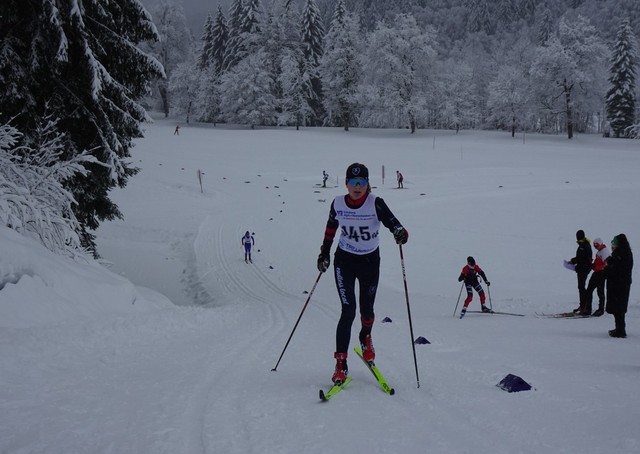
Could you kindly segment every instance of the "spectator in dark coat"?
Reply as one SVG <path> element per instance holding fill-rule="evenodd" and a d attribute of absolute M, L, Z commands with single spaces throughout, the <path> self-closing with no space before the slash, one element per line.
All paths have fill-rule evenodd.
<path fill-rule="evenodd" d="M 615 324 L 615 329 L 608 332 L 611 337 L 622 338 L 626 337 L 625 315 L 627 311 L 629 297 L 632 280 L 633 256 L 629 243 L 625 234 L 621 234 L 615 236 L 611 242 L 612 252 L 605 267 L 607 280 L 607 293 L 606 312 L 614 316 Z"/>
<path fill-rule="evenodd" d="M 575 265 L 575 270 L 577 274 L 579 297 L 579 302 L 580 306 L 573 311 L 585 315 L 591 315 L 591 307 L 587 307 L 588 301 L 586 288 L 587 278 L 592 268 L 592 250 L 591 245 L 583 230 L 578 230 L 576 233 L 576 241 L 578 245 L 575 258 L 574 256 L 570 261 L 571 264 Z"/>

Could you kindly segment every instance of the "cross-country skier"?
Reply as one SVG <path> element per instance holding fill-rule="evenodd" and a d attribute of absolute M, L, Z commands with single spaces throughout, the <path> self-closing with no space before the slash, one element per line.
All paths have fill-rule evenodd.
<path fill-rule="evenodd" d="M 251 235 L 249 231 L 246 231 L 245 235 L 241 238 L 241 243 L 244 247 L 245 253 L 245 263 L 252 262 L 251 254 L 251 251 L 252 245 L 255 245 L 255 240 L 253 235 L 252 233 Z"/>
<path fill-rule="evenodd" d="M 466 285 L 467 296 L 460 314 L 460 319 L 466 314 L 466 310 L 473 298 L 473 289 L 475 289 L 479 296 L 481 304 L 482 312 L 491 313 L 492 309 L 485 307 L 485 294 L 483 288 L 478 279 L 478 275 L 480 275 L 488 287 L 490 284 L 484 272 L 476 262 L 472 256 L 467 257 L 467 263 L 463 268 L 458 278 L 458 282 L 464 281 L 465 287 Z"/>
<path fill-rule="evenodd" d="M 322 187 L 325 188 L 326 188 L 326 183 L 328 179 L 329 176 L 327 172 L 323 170 Z"/>
<path fill-rule="evenodd" d="M 398 169 L 396 172 L 397 180 L 398 187 L 397 185 L 397 187 L 398 189 L 403 188 L 403 181 L 404 179 L 402 174 Z"/>
<path fill-rule="evenodd" d="M 323 273 L 329 268 L 331 247 L 338 228 L 340 227 L 340 237 L 334 257 L 334 276 L 341 303 L 341 314 L 336 331 L 336 350 L 334 354 L 336 365 L 332 380 L 336 384 L 344 383 L 348 373 L 347 359 L 352 325 L 356 315 L 356 279 L 358 283 L 361 326 L 359 339 L 365 361 L 374 362 L 375 354 L 371 338 L 371 332 L 375 317 L 373 308 L 379 279 L 380 256 L 379 251 L 379 232 L 381 223 L 392 232 L 397 244 L 405 244 L 408 239 L 408 232 L 394 216 L 382 198 L 378 197 L 371 193 L 368 170 L 363 164 L 355 163 L 347 168 L 345 184 L 349 194 L 336 197 L 331 205 L 323 242 L 317 262 L 318 270 Z"/>

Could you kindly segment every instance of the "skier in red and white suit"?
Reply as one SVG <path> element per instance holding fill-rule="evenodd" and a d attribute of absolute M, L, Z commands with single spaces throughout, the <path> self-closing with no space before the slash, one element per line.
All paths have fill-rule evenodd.
<path fill-rule="evenodd" d="M 490 284 L 484 272 L 476 263 L 474 257 L 470 256 L 467 259 L 467 264 L 463 268 L 458 279 L 459 282 L 464 281 L 467 293 L 467 298 L 465 299 L 463 309 L 461 310 L 460 319 L 466 314 L 466 310 L 473 298 L 473 289 L 475 289 L 480 298 L 482 312 L 493 312 L 485 306 L 485 300 L 486 300 L 484 291 L 478 279 L 478 275 L 480 275 L 488 287 Z"/>

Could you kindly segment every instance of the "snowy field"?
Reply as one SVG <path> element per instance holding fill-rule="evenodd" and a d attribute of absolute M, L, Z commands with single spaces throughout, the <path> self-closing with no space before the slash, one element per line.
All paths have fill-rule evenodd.
<path fill-rule="evenodd" d="M 639 268 L 634 269 L 626 339 L 609 339 L 612 316 L 574 320 L 536 318 L 535 312 L 562 312 L 577 308 L 576 276 L 561 265 L 576 252 L 575 231 L 583 228 L 589 238 L 602 237 L 608 245 L 615 234 L 626 233 L 636 254 L 640 247 L 639 181 L 640 142 L 579 135 L 570 141 L 563 136 L 511 135 L 497 132 L 376 130 L 294 129 L 248 130 L 185 124 L 174 136 L 175 122 L 160 120 L 146 126 L 147 138 L 138 141 L 132 157 L 142 171 L 113 196 L 126 219 L 102 225 L 96 237 L 105 265 L 71 263 L 0 227 L 0 453 L 368 453 L 640 453 L 640 339 Z M 378 365 L 397 394 L 384 395 L 363 365 L 350 355 L 351 384 L 330 402 L 320 403 L 317 390 L 330 386 L 339 302 L 331 273 L 322 276 L 276 373 L 272 371 L 318 275 L 316 264 L 331 200 L 344 192 L 344 171 L 355 160 L 368 165 L 374 193 L 382 197 L 411 234 L 403 248 L 414 333 L 432 343 L 416 346 L 420 388 L 417 388 L 398 245 L 384 229 L 381 242 L 382 265 L 373 335 Z M 492 309 L 524 314 L 520 317 L 471 313 L 461 320 L 452 316 L 461 287 L 457 279 L 468 255 L 473 255 L 489 277 Z M 494 386 L 509 373 L 521 376 L 536 389 L 509 394 Z M 240 239 L 246 230 L 255 232 L 254 264 L 245 264 Z M 405 190 L 395 189 L 395 170 L 404 172 Z M 328 189 L 318 188 L 323 169 L 330 174 Z M 470 310 L 481 307 L 476 294 Z M 359 325 L 357 319 L 352 335 L 355 342 Z"/>

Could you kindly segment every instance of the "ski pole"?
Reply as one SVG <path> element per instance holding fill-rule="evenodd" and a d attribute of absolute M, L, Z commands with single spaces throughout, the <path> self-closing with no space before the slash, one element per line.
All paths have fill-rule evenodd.
<path fill-rule="evenodd" d="M 308 297 L 295 324 L 293 329 L 276 364 L 274 368 L 270 371 L 277 371 L 277 368 L 289 344 L 306 308 L 321 277 L 323 273 L 320 272 L 311 289 Z"/>
<path fill-rule="evenodd" d="M 411 342 L 413 353 L 415 370 L 416 374 L 417 384 L 417 388 L 420 388 L 419 376 L 417 363 L 412 322 L 409 300 L 407 284 L 405 268 L 403 253 L 402 245 L 400 243 L 399 245 L 402 273 L 404 285 L 405 296 L 408 314 L 409 325 L 410 329 Z"/>
<path fill-rule="evenodd" d="M 456 305 L 454 309 L 453 316 L 455 317 L 457 309 L 464 286 L 465 285 L 463 281 L 462 283 L 459 294 Z"/>
<path fill-rule="evenodd" d="M 492 310 L 492 304 L 490 290 L 490 286 L 491 285 L 487 284 L 487 289 L 489 300 L 490 310 Z M 486 284 L 486 281 L 485 282 Z"/>

